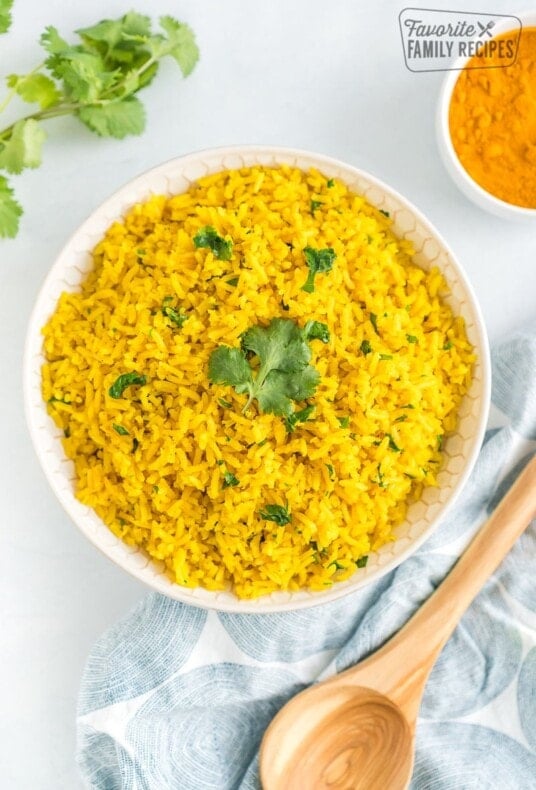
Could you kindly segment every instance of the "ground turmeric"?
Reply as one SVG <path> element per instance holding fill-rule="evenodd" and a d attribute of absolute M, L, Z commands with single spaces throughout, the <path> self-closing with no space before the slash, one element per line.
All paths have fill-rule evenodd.
<path fill-rule="evenodd" d="M 452 95 L 449 112 L 450 135 L 457 155 L 462 165 L 474 180 L 487 191 L 506 202 L 520 206 L 536 208 L 536 26 L 522 30 L 515 62 L 510 66 L 504 66 L 498 54 L 486 57 L 474 56 L 458 78 Z M 496 40 L 514 38 L 517 44 L 518 32 L 505 34 Z"/>

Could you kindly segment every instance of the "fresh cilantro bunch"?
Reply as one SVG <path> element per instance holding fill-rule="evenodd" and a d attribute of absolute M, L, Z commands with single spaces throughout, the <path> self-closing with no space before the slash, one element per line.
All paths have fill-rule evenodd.
<path fill-rule="evenodd" d="M 153 80 L 163 57 L 170 56 L 176 61 L 185 77 L 193 70 L 199 55 L 193 33 L 188 26 L 168 16 L 160 17 L 160 32 L 153 32 L 151 18 L 134 12 L 130 12 L 118 19 L 100 21 L 96 25 L 78 30 L 79 43 L 74 45 L 67 42 L 52 25 L 47 28 L 39 40 L 46 53 L 46 60 L 26 75 L 11 74 L 6 78 L 8 93 L 0 107 L 2 112 L 16 95 L 29 104 L 38 105 L 38 109 L 0 131 L 0 170 L 16 175 L 26 168 L 34 168 L 40 165 L 45 133 L 42 122 L 48 119 L 69 114 L 75 115 L 92 131 L 99 135 L 121 139 L 130 134 L 140 134 L 145 128 L 145 109 L 136 94 Z M 6 178 L 0 175 L 0 237 L 15 237 L 22 211 Z M 9 28 L 12 0 L 0 0 L 0 33 Z"/>
<path fill-rule="evenodd" d="M 209 360 L 209 379 L 213 383 L 233 386 L 238 395 L 248 393 L 248 399 L 243 409 L 244 414 L 255 399 L 261 412 L 277 414 L 289 420 L 287 427 L 291 430 L 298 421 L 305 421 L 311 413 L 310 409 L 297 420 L 290 420 L 294 412 L 292 404 L 314 396 L 319 380 L 319 372 L 310 364 L 311 352 L 305 332 L 291 319 L 274 318 L 266 328 L 260 325 L 249 328 L 241 337 L 241 348 L 221 346 L 213 351 Z M 257 359 L 258 367 L 254 364 Z"/>

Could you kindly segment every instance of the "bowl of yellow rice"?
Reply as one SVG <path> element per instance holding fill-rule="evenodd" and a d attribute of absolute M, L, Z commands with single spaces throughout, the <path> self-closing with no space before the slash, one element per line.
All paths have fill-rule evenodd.
<path fill-rule="evenodd" d="M 473 291 L 449 247 L 423 215 L 398 193 L 366 173 L 329 157 L 291 149 L 252 146 L 204 151 L 172 160 L 134 179 L 101 205 L 72 236 L 55 262 L 39 294 L 29 325 L 25 357 L 25 404 L 30 431 L 40 462 L 57 497 L 85 536 L 119 566 L 160 593 L 194 605 L 228 611 L 271 612 L 316 605 L 355 591 L 393 569 L 424 542 L 452 506 L 475 462 L 485 429 L 490 393 L 490 366 L 486 332 Z"/>

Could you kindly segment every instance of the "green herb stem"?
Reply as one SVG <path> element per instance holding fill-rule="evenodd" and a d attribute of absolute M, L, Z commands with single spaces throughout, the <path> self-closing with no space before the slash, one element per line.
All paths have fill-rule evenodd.
<path fill-rule="evenodd" d="M 43 110 L 40 110 L 25 116 L 4 129 L 0 133 L 0 143 L 7 143 L 11 138 L 16 123 L 23 122 L 30 120 L 46 120 L 65 115 L 75 112 L 82 107 L 87 105 L 79 103 L 75 104 L 63 104 L 59 103 Z"/>
<path fill-rule="evenodd" d="M 103 98 L 90 102 L 65 103 L 60 101 L 46 108 L 22 117 L 0 132 L 0 142 L 8 142 L 11 137 L 15 124 L 21 121 L 34 120 L 38 121 L 43 120 L 47 120 L 65 115 L 74 113 L 85 107 L 104 106 L 125 97 L 125 79 L 102 93 Z M 138 78 L 152 66 L 157 60 L 151 56 L 145 64 L 129 76 L 129 80 L 133 77 Z M 16 89 L 12 89 L 0 107 L 1 113 L 16 93 Z M 26 75 L 29 76 L 35 73 L 44 66 L 44 62 Z M 122 95 L 108 99 L 104 98 L 117 92 L 122 90 Z"/>

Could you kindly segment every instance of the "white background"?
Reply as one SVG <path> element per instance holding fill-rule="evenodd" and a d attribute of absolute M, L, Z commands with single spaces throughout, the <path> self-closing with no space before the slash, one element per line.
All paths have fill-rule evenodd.
<path fill-rule="evenodd" d="M 467 271 L 481 304 L 492 342 L 536 314 L 536 225 L 514 224 L 489 216 L 462 197 L 442 168 L 435 143 L 434 116 L 442 74 L 411 74 L 404 66 L 398 23 L 402 3 L 376 0 L 368 6 L 353 0 L 185 0 L 179 3 L 168 0 L 92 0 L 91 4 L 52 0 L 15 0 L 13 28 L 0 39 L 0 76 L 29 71 L 42 57 L 37 41 L 45 25 L 54 24 L 67 39 L 73 30 L 134 9 L 152 15 L 171 14 L 193 25 L 203 56 L 192 76 L 182 82 L 175 62 L 165 63 L 156 81 L 141 95 L 149 118 L 144 136 L 118 141 L 98 139 L 72 118 L 48 122 L 43 167 L 12 179 L 25 210 L 20 235 L 15 241 L 0 241 L 1 398 L 1 475 L 4 509 L 1 527 L 0 566 L 1 613 L 0 656 L 0 788 L 8 790 L 71 790 L 81 787 L 74 761 L 76 695 L 85 658 L 96 637 L 144 594 L 144 589 L 103 558 L 80 536 L 54 498 L 36 461 L 24 421 L 21 376 L 25 329 L 38 289 L 59 250 L 77 225 L 111 192 L 140 172 L 164 160 L 199 148 L 240 143 L 267 143 L 299 147 L 332 155 L 371 172 L 404 194 L 426 214 L 447 239 Z M 472 7 L 457 3 L 460 10 L 511 13 L 521 10 L 514 2 L 487 0 Z M 453 4 L 434 2 L 434 7 L 451 8 Z"/>

